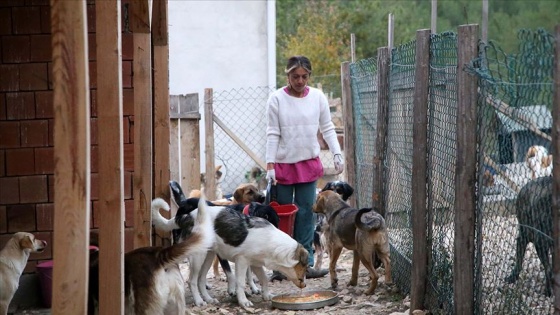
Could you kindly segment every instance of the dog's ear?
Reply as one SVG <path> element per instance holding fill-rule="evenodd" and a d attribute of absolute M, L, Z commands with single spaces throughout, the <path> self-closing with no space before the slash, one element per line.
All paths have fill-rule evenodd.
<path fill-rule="evenodd" d="M 175 181 L 170 181 L 169 185 L 173 195 L 176 204 L 180 206 L 182 203 L 186 201 L 186 198 L 182 190 L 180 184 Z"/>
<path fill-rule="evenodd" d="M 244 188 L 241 187 L 234 190 L 233 196 L 234 200 L 235 200 L 240 203 L 244 200 L 242 200 L 243 196 Z"/>
<path fill-rule="evenodd" d="M 326 183 L 326 184 L 321 191 L 322 192 L 328 190 L 332 190 L 332 182 L 330 182 Z"/>
<path fill-rule="evenodd" d="M 354 191 L 354 189 L 347 183 L 343 183 L 344 191 L 344 195 L 343 193 L 344 199 L 345 200 L 346 200 L 350 197 L 351 197 Z"/>
<path fill-rule="evenodd" d="M 309 264 L 309 254 L 307 250 L 300 244 L 298 242 L 298 246 L 295 253 L 296 257 L 294 257 L 301 265 L 306 266 Z"/>
<path fill-rule="evenodd" d="M 19 240 L 19 245 L 21 249 L 29 249 L 33 250 L 34 247 L 33 242 L 30 235 L 26 234 Z"/>
<path fill-rule="evenodd" d="M 315 205 L 314 204 L 313 209 L 317 209 L 321 210 L 321 214 L 322 213 L 324 208 L 325 208 L 326 197 L 321 193 L 318 194 L 317 199 Z"/>

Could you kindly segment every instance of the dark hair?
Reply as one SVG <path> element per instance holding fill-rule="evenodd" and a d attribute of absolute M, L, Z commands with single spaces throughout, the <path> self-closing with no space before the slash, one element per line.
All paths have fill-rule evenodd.
<path fill-rule="evenodd" d="M 286 74 L 288 74 L 293 70 L 299 67 L 301 67 L 306 70 L 310 75 L 312 71 L 311 61 L 306 57 L 301 55 L 299 56 L 293 56 L 288 59 L 287 65 L 285 71 Z"/>

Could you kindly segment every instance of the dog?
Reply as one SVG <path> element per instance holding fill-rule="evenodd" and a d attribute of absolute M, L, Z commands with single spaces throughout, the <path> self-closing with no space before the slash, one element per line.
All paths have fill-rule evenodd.
<path fill-rule="evenodd" d="M 547 150 L 544 146 L 537 145 L 529 147 L 526 156 L 526 160 L 527 164 L 531 171 L 531 180 L 539 177 L 548 176 L 552 175 L 552 155 L 549 155 Z"/>
<path fill-rule="evenodd" d="M 223 206 L 233 206 L 234 208 L 238 208 L 238 211 L 243 211 L 244 207 L 254 202 L 258 202 L 262 203 L 264 200 L 264 196 L 257 187 L 257 186 L 251 183 L 243 183 L 238 186 L 235 190 L 233 194 L 233 200 L 229 201 L 225 201 L 221 200 L 217 201 L 213 201 L 212 204 L 216 206 L 222 205 Z M 219 277 L 219 263 L 223 266 L 228 262 L 226 261 L 220 261 L 220 257 L 217 257 L 213 263 L 213 272 L 215 277 Z M 250 207 L 254 208 L 258 206 L 254 205 Z M 228 271 L 224 269 L 227 274 Z M 275 225 L 278 227 L 278 224 Z"/>
<path fill-rule="evenodd" d="M 10 303 L 19 286 L 19 280 L 28 260 L 31 252 L 42 252 L 47 245 L 46 241 L 36 239 L 33 234 L 25 232 L 16 232 L 11 238 L 0 252 L 0 314 L 3 315 L 7 314 Z"/>
<path fill-rule="evenodd" d="M 327 245 L 325 237 L 323 232 L 326 228 L 326 223 L 324 215 L 318 214 L 317 217 L 314 234 L 313 244 L 316 256 L 314 267 L 315 270 L 320 270 L 322 266 L 323 256 L 327 249 Z M 339 194 L 345 202 L 351 197 L 354 191 L 353 187 L 346 182 L 342 181 L 331 181 L 324 186 L 321 191 L 332 190 Z M 376 258 L 376 263 L 375 268 L 379 267 L 380 263 Z"/>
<path fill-rule="evenodd" d="M 314 212 L 324 214 L 328 225 L 324 233 L 329 244 L 328 251 L 330 260 L 329 269 L 331 280 L 331 287 L 336 290 L 338 283 L 336 264 L 341 252 L 345 248 L 353 251 L 354 257 L 351 279 L 348 285 L 353 286 L 357 285 L 357 280 L 360 260 L 370 273 L 371 281 L 369 288 L 365 291 L 365 295 L 371 295 L 376 289 L 379 277 L 373 265 L 374 255 L 378 256 L 385 266 L 386 276 L 386 283 L 391 283 L 390 248 L 384 218 L 377 212 L 370 208 L 356 209 L 349 206 L 337 192 L 328 190 L 319 193 L 317 200 L 313 207 Z M 362 222 L 362 218 L 367 219 L 366 223 Z"/>
<path fill-rule="evenodd" d="M 156 227 L 168 232 L 170 228 L 181 230 L 181 234 L 188 233 L 188 224 L 180 225 L 196 218 L 199 210 L 203 209 L 209 213 L 213 221 L 216 240 L 211 251 L 204 255 L 200 255 L 189 258 L 190 271 L 189 284 L 196 306 L 202 306 L 219 302 L 210 296 L 206 289 L 206 275 L 216 254 L 223 258 L 235 263 L 235 276 L 228 280 L 228 291 L 231 295 L 229 285 L 235 285 L 235 291 L 239 305 L 245 308 L 254 305 L 247 298 L 245 291 L 246 274 L 249 268 L 256 274 L 262 286 L 262 296 L 264 301 L 269 301 L 273 296 L 269 289 L 264 267 L 282 272 L 291 281 L 299 288 L 305 288 L 305 276 L 308 264 L 308 253 L 302 245 L 298 243 L 287 234 L 276 228 L 269 222 L 263 218 L 244 215 L 234 209 L 223 206 L 210 206 L 205 203 L 199 203 L 196 210 L 183 209 L 188 207 L 189 202 L 176 182 L 170 182 L 174 199 L 179 207 L 176 217 L 171 219 L 166 219 L 157 211 L 152 211 L 152 218 Z"/>
<path fill-rule="evenodd" d="M 253 166 L 251 170 L 247 172 L 245 176 L 248 182 L 253 184 L 257 186 L 257 188 L 261 191 L 265 190 L 267 186 L 266 173 L 263 169 L 257 166 Z"/>
<path fill-rule="evenodd" d="M 214 173 L 216 186 L 215 190 L 215 194 L 216 200 L 220 200 L 224 198 L 223 195 L 223 191 L 221 185 L 221 179 L 223 175 L 223 173 L 221 170 L 222 165 L 219 165 L 215 167 L 215 171 Z M 201 195 L 204 194 L 206 180 L 206 176 L 205 172 L 200 174 L 201 188 L 199 189 L 193 189 L 190 193 L 192 196 L 192 198 L 201 198 Z"/>
<path fill-rule="evenodd" d="M 545 272 L 545 277 L 546 281 L 545 292 L 545 296 L 551 296 L 553 283 L 551 261 L 550 263 L 549 254 L 553 246 L 552 229 L 552 192 L 553 178 L 550 176 L 538 178 L 530 181 L 522 187 L 518 194 L 515 205 L 516 215 L 518 222 L 518 232 L 516 240 L 516 249 L 514 266 L 510 274 L 505 280 L 508 283 L 513 283 L 517 281 L 522 268 L 523 261 L 528 243 L 531 242 L 534 244 L 537 254 Z"/>
<path fill-rule="evenodd" d="M 204 207 L 200 207 L 198 214 L 193 223 L 191 233 L 181 242 L 165 248 L 152 246 L 139 248 L 125 254 L 124 260 L 125 282 L 125 313 L 140 315 L 163 314 L 173 315 L 186 313 L 185 288 L 183 279 L 178 264 L 183 262 L 187 257 L 205 255 L 210 247 L 214 244 L 215 238 L 211 215 Z M 99 294 L 99 275 L 98 252 L 90 252 L 90 299 L 97 301 Z M 205 199 L 201 199 L 200 203 L 205 203 Z"/>

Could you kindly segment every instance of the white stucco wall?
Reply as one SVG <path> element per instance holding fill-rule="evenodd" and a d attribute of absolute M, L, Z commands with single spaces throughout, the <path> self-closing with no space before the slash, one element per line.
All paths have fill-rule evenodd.
<path fill-rule="evenodd" d="M 274 73 L 276 69 L 269 69 L 269 57 L 274 55 L 268 50 L 268 24 L 267 11 L 269 7 L 266 0 L 209 0 L 193 1 L 169 0 L 170 87 L 170 95 L 197 93 L 202 96 L 205 88 L 212 88 L 216 90 L 225 90 L 244 87 L 269 86 L 269 70 Z"/>
<path fill-rule="evenodd" d="M 168 5 L 169 34 L 170 90 L 171 95 L 198 93 L 201 112 L 203 116 L 204 88 L 211 88 L 217 93 L 239 89 L 247 89 L 276 85 L 276 68 L 275 0 L 169 0 Z M 247 112 L 258 116 L 252 120 L 259 123 L 253 125 L 255 137 L 250 142 L 250 149 L 260 156 L 264 156 L 265 115 L 264 110 L 267 95 L 262 101 L 242 102 L 229 106 L 244 106 L 243 110 L 233 111 L 223 117 L 215 104 L 214 111 L 234 133 L 240 126 L 239 121 L 252 121 L 242 112 Z M 216 151 L 215 164 L 224 166 L 226 182 L 223 193 L 229 193 L 232 188 L 245 180 L 244 173 L 256 164 L 253 160 L 243 158 L 245 155 L 234 142 L 227 139 L 223 142 L 230 148 L 219 147 L 222 152 Z M 200 121 L 201 135 L 201 172 L 205 170 L 204 147 L 204 115 Z M 223 157 L 234 153 L 238 155 L 228 158 Z M 217 145 L 220 139 L 214 138 Z"/>

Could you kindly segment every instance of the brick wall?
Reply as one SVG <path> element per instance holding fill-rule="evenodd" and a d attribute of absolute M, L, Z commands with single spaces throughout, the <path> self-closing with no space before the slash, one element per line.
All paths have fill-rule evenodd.
<path fill-rule="evenodd" d="M 50 23 L 50 9 L 48 0 L 1 0 L 0 5 L 0 249 L 14 233 L 20 231 L 32 232 L 39 238 L 47 241 L 49 245 L 44 253 L 31 255 L 26 272 L 33 272 L 38 261 L 52 259 L 52 241 L 54 205 L 53 117 L 52 58 Z M 132 181 L 134 165 L 133 152 L 133 113 L 132 62 L 133 57 L 132 34 L 124 29 L 122 39 L 124 158 L 124 191 L 126 215 L 126 251 L 132 249 L 132 230 L 133 218 Z M 98 184 L 96 75 L 95 8 L 93 2 L 88 2 L 88 35 L 91 99 L 91 217 L 92 241 L 98 226 L 96 212 L 98 205 Z M 123 14 L 128 3 L 123 0 Z"/>

